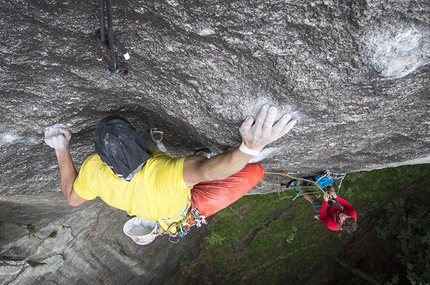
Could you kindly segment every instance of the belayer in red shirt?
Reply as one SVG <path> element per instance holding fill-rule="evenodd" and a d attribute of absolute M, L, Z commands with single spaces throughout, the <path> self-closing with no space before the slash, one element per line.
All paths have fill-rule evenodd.
<path fill-rule="evenodd" d="M 328 186 L 326 191 L 323 197 L 324 201 L 318 199 L 315 195 L 309 194 L 304 194 L 303 197 L 311 203 L 317 215 L 319 220 L 331 230 L 335 231 L 342 230 L 348 233 L 354 232 L 357 228 L 357 215 L 356 211 L 352 205 L 347 201 L 336 194 L 332 186 Z"/>

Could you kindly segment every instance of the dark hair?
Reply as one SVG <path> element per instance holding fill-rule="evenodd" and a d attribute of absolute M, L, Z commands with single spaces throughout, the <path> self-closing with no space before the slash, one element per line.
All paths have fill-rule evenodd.
<path fill-rule="evenodd" d="M 354 218 L 350 217 L 350 218 L 345 219 L 343 223 L 342 224 L 342 230 L 348 233 L 352 233 L 353 232 L 357 229 L 358 225 Z"/>

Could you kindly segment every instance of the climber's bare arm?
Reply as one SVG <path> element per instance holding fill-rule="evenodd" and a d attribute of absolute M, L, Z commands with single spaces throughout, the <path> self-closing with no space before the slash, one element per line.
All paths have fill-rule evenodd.
<path fill-rule="evenodd" d="M 199 156 L 191 156 L 187 157 L 184 163 L 184 171 L 183 169 L 184 180 L 188 187 L 204 181 L 222 180 L 242 170 L 252 157 L 242 152 L 238 149 L 231 150 L 215 156 L 209 159 Z"/>
<path fill-rule="evenodd" d="M 77 172 L 75 168 L 70 154 L 68 145 L 66 149 L 59 150 L 55 150 L 57 158 L 59 167 L 61 187 L 63 193 L 69 205 L 74 206 L 78 206 L 82 204 L 87 201 L 79 196 L 75 191 L 73 187 L 74 182 L 77 176 Z"/>
<path fill-rule="evenodd" d="M 80 197 L 75 191 L 73 187 L 74 182 L 78 174 L 74 166 L 70 153 L 69 145 L 69 141 L 71 137 L 71 133 L 65 126 L 61 125 L 55 125 L 50 127 L 45 130 L 45 142 L 51 147 L 55 149 L 55 151 L 58 163 L 60 175 L 60 179 L 62 191 L 69 205 L 74 206 L 78 206 L 84 203 L 86 200 Z"/>
<path fill-rule="evenodd" d="M 255 120 L 251 117 L 246 118 L 239 130 L 242 137 L 243 143 L 241 147 L 222 153 L 209 159 L 199 156 L 190 156 L 185 159 L 183 172 L 184 180 L 188 187 L 204 181 L 222 180 L 242 170 L 253 156 L 253 153 L 258 153 L 268 144 L 275 141 L 290 131 L 296 123 L 296 120 L 292 120 L 290 114 L 285 114 L 279 121 L 274 124 L 277 112 L 276 107 L 265 105 L 263 107 Z"/>

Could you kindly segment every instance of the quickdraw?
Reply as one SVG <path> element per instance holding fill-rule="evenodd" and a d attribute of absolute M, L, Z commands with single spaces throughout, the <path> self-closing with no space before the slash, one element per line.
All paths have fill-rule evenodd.
<path fill-rule="evenodd" d="M 152 128 L 150 131 L 150 135 L 152 140 L 156 143 L 158 149 L 163 152 L 168 154 L 168 152 L 163 142 L 162 141 L 164 137 L 164 132 L 159 130 L 156 128 Z"/>
<path fill-rule="evenodd" d="M 189 230 L 192 226 L 200 227 L 204 224 L 207 224 L 205 216 L 201 215 L 196 207 L 190 207 L 185 213 L 181 215 L 181 219 L 170 223 L 167 220 L 157 221 L 160 230 L 160 234 L 169 234 L 169 242 L 175 243 L 179 242 L 180 238 L 184 237 L 188 234 Z M 166 229 L 162 227 L 161 223 L 170 224 Z"/>
<path fill-rule="evenodd" d="M 95 36 L 94 36 L 98 46 L 99 50 L 97 60 L 105 62 L 109 75 L 114 76 L 118 75 L 121 68 L 124 74 L 128 74 L 128 68 L 126 64 L 119 65 L 115 57 L 115 52 L 114 50 L 115 44 L 121 51 L 126 62 L 130 58 L 129 54 L 127 50 L 121 42 L 114 38 L 113 33 L 112 6 L 111 0 L 101 0 L 100 27 L 100 29 L 96 31 Z M 105 22 L 107 22 L 107 37 L 106 35 L 105 26 Z"/>

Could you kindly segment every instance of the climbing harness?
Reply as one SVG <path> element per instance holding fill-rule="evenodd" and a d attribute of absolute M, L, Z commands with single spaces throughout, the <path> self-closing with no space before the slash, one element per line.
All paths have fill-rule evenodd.
<path fill-rule="evenodd" d="M 204 216 L 198 211 L 197 207 L 192 207 L 190 203 L 189 208 L 184 213 L 179 215 L 176 219 L 164 219 L 157 221 L 160 230 L 160 234 L 165 234 L 169 235 L 169 241 L 172 243 L 177 243 L 181 238 L 185 237 L 188 233 L 190 228 L 194 226 L 199 227 L 207 223 Z"/>
<path fill-rule="evenodd" d="M 339 193 L 343 180 L 346 175 L 346 173 L 339 174 L 331 172 L 327 169 L 324 173 L 318 174 L 314 176 L 303 178 L 294 177 L 290 175 L 286 172 L 265 172 L 265 174 L 274 175 L 279 175 L 291 179 L 286 183 L 282 183 L 278 184 L 278 195 L 280 199 L 289 199 L 289 201 L 293 201 L 297 198 L 303 196 L 303 194 L 311 194 L 319 196 L 325 192 L 324 190 L 327 186 L 331 186 L 335 189 L 336 193 Z"/>
<path fill-rule="evenodd" d="M 168 235 L 170 243 L 177 243 L 179 240 L 187 235 L 191 227 L 195 226 L 200 228 L 203 224 L 207 224 L 205 216 L 201 215 L 197 208 L 192 206 L 190 200 L 187 204 L 186 211 L 179 214 L 174 218 L 168 219 L 161 219 L 155 222 L 150 221 L 142 218 L 136 217 L 131 218 L 130 220 L 126 222 L 123 228 L 123 232 L 133 240 L 137 244 L 142 245 L 146 245 L 155 240 L 155 238 L 164 234 Z"/>
<path fill-rule="evenodd" d="M 100 29 L 96 31 L 95 35 L 95 39 L 98 45 L 99 51 L 97 59 L 105 62 L 108 70 L 109 75 L 114 76 L 118 75 L 121 70 L 126 74 L 128 73 L 128 68 L 125 62 L 120 65 L 117 61 L 115 57 L 115 53 L 114 46 L 116 45 L 121 51 L 126 62 L 130 57 L 127 50 L 122 43 L 113 37 L 113 28 L 112 11 L 112 7 L 111 0 L 101 0 L 100 27 Z M 105 25 L 106 21 L 108 26 L 107 31 L 107 39 L 106 36 Z"/>

